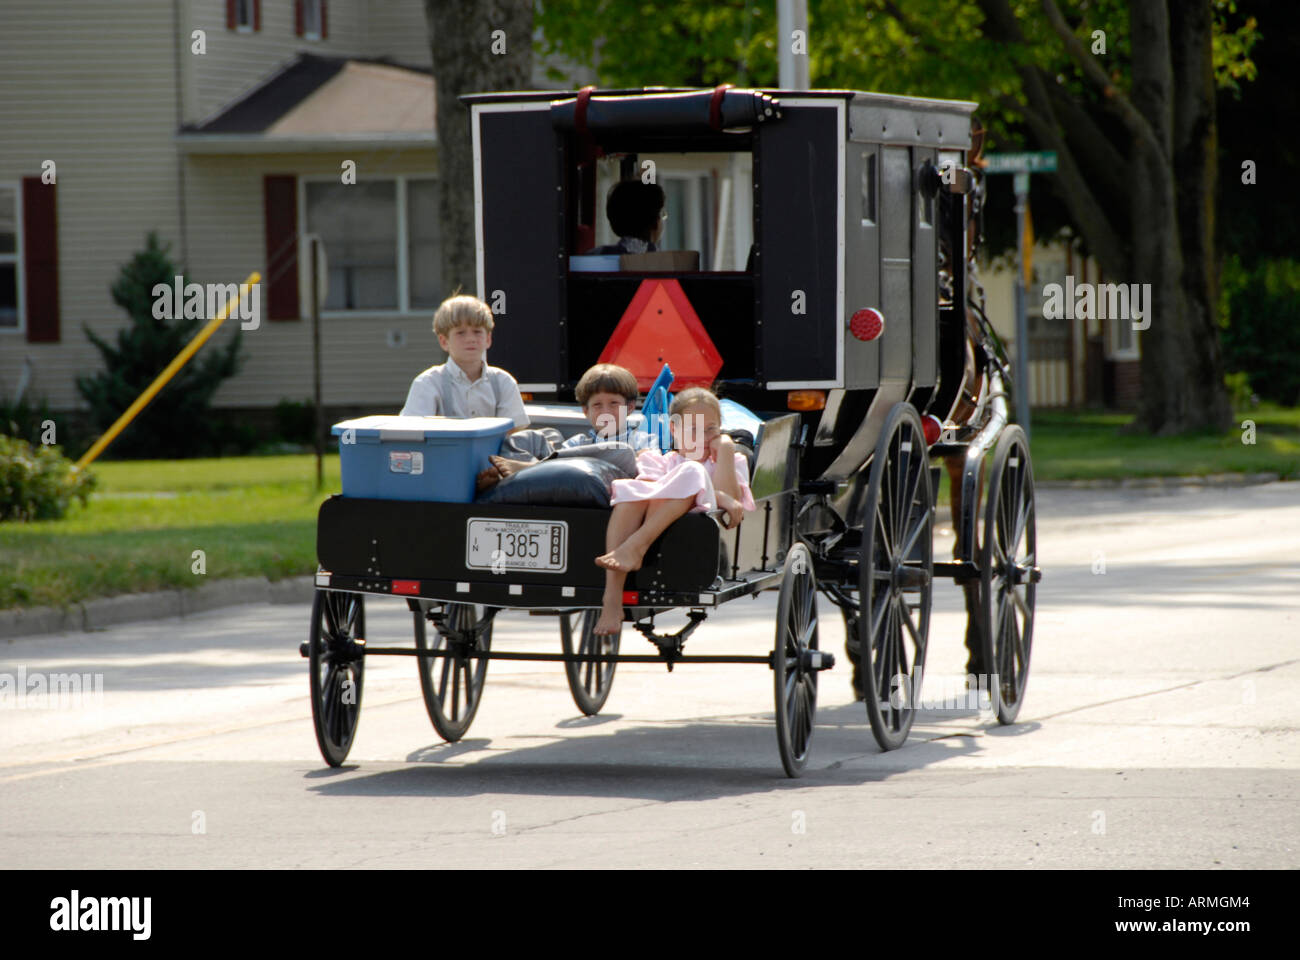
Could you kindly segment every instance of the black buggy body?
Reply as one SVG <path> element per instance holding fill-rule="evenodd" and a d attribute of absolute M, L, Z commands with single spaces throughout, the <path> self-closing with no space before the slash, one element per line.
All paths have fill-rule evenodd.
<path fill-rule="evenodd" d="M 709 375 L 719 392 L 759 414 L 751 483 L 758 508 L 730 531 L 712 516 L 688 513 L 663 535 L 625 585 L 625 619 L 654 644 L 651 654 L 619 654 L 619 640 L 591 633 L 605 577 L 593 558 L 603 551 L 607 508 L 391 501 L 333 497 L 319 511 L 317 595 L 308 643 L 318 743 L 328 763 L 342 763 L 356 731 L 365 656 L 414 653 L 432 722 L 449 741 L 464 735 L 479 705 L 488 659 L 561 659 L 579 708 L 594 714 L 608 697 L 617 661 L 767 663 L 773 670 L 778 743 L 786 773 L 798 775 L 808 757 L 819 673 L 835 664 L 818 646 L 816 593 L 842 609 L 855 679 L 880 746 L 901 746 L 913 722 L 926 650 L 933 577 L 952 576 L 966 591 L 972 654 L 980 661 L 999 720 L 1012 722 L 1023 700 L 1032 635 L 1036 566 L 1032 470 L 1024 434 L 1006 423 L 1005 361 L 988 327 L 973 261 L 982 188 L 972 142 L 972 103 L 837 91 L 718 89 L 498 93 L 468 96 L 474 155 L 477 289 L 502 324 L 491 362 L 508 370 L 555 417 L 533 417 L 569 430 L 583 422 L 571 402 L 578 377 L 621 342 L 613 334 L 652 285 L 662 283 L 721 362 Z M 655 168 L 645 160 L 700 155 L 740 157 L 749 179 L 735 179 L 729 201 L 748 210 L 749 252 L 718 263 L 708 250 L 692 251 L 688 271 L 626 257 L 617 269 L 587 266 L 604 211 L 597 181 L 616 164 L 622 180 Z M 765 656 L 685 656 L 685 639 L 719 604 L 769 588 L 780 588 L 774 646 Z M 491 621 L 504 608 L 559 616 L 563 653 L 522 654 L 491 650 Z M 364 595 L 406 596 L 414 616 L 416 649 L 378 648 L 365 642 Z M 547 558 L 470 564 L 469 537 L 509 524 L 548 546 Z M 934 497 L 941 467 L 951 474 L 959 556 L 950 563 L 933 558 Z M 688 625 L 673 635 L 655 632 L 655 615 L 687 609 Z M 690 370 L 699 355 L 642 356 L 641 376 L 660 362 Z"/>

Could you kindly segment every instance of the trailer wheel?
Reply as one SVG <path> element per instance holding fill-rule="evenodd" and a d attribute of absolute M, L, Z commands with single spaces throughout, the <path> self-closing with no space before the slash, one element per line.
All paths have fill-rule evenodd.
<path fill-rule="evenodd" d="M 775 643 L 772 658 L 774 678 L 775 708 L 778 745 L 783 766 L 789 778 L 799 778 L 806 763 L 815 721 L 819 663 L 814 662 L 818 646 L 817 588 L 811 555 L 806 545 L 797 541 L 787 555 L 779 591 Z"/>
<path fill-rule="evenodd" d="M 413 614 L 416 646 L 419 651 L 448 649 L 450 655 L 439 657 L 419 657 L 421 687 L 429 716 L 438 734 L 448 742 L 459 741 L 469 729 L 480 703 L 489 660 L 464 655 L 477 650 L 490 650 L 492 619 L 483 605 L 451 603 L 446 605 L 445 616 L 448 634 L 436 629 L 430 643 L 424 611 L 418 610 Z"/>
<path fill-rule="evenodd" d="M 859 598 L 858 634 L 867 711 L 875 738 L 883 750 L 895 749 L 905 742 L 915 717 L 927 647 L 933 585 L 933 493 L 928 466 L 927 445 L 918 413 L 909 403 L 898 403 L 891 409 L 877 443 L 871 464 L 862 527 L 862 544 L 859 562 Z"/>
<path fill-rule="evenodd" d="M 988 686 L 1000 724 L 1013 723 L 1022 705 L 1029 669 L 1034 619 L 1037 572 L 1034 485 L 1028 443 L 1021 428 L 1012 424 L 1003 431 L 996 446 L 990 471 L 979 560 L 981 633 L 985 668 L 992 672 Z"/>
<path fill-rule="evenodd" d="M 337 767 L 343 763 L 353 743 L 359 718 L 364 668 L 364 598 L 359 594 L 317 589 L 315 593 L 307 651 L 309 662 L 311 703 L 314 727 L 320 752 L 330 766 Z"/>
<path fill-rule="evenodd" d="M 573 699 L 583 714 L 593 716 L 601 710 L 609 695 L 617 662 L 565 661 L 566 675 Z M 562 614 L 559 616 L 563 653 L 568 654 L 618 655 L 621 634 L 612 636 L 596 636 L 593 631 L 600 614 L 598 610 L 580 610 Z"/>

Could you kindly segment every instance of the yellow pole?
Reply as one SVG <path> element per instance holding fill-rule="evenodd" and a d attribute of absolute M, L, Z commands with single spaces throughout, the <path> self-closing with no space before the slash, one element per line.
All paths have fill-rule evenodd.
<path fill-rule="evenodd" d="M 144 408 L 178 371 L 203 345 L 228 317 L 238 300 L 238 294 L 228 301 L 216 315 L 201 329 L 149 386 L 77 462 L 74 469 L 80 470 L 96 458 Z M 241 290 L 259 283 L 261 278 L 260 273 L 255 270 L 241 286 Z"/>

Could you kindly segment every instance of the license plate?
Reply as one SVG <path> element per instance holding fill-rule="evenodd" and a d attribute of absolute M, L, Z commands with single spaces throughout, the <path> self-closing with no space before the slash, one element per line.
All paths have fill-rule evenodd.
<path fill-rule="evenodd" d="M 469 519 L 467 525 L 466 567 L 500 573 L 513 570 L 551 572 L 565 572 L 567 565 L 567 522 L 520 521 L 500 519 Z"/>

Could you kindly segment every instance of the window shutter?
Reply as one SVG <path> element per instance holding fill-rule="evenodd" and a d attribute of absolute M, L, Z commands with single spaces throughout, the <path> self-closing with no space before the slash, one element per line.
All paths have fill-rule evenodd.
<path fill-rule="evenodd" d="M 320 0 L 320 35 L 322 40 L 328 38 L 327 0 Z"/>
<path fill-rule="evenodd" d="M 297 219 L 297 188 L 296 177 L 292 175 L 264 175 L 264 218 L 266 253 L 266 266 L 263 286 L 267 293 L 266 302 L 268 320 L 300 320 Z"/>
<path fill-rule="evenodd" d="M 252 0 L 253 4 L 253 28 L 254 32 L 260 31 L 261 21 L 261 0 Z"/>
<path fill-rule="evenodd" d="M 237 21 L 236 0 L 226 0 L 226 23 L 227 29 L 232 30 L 236 29 Z"/>
<path fill-rule="evenodd" d="M 300 37 L 304 35 L 304 0 L 295 0 L 295 34 Z"/>
<path fill-rule="evenodd" d="M 40 177 L 27 177 L 22 180 L 22 233 L 24 272 L 23 280 L 26 311 L 26 339 L 30 342 L 58 342 L 60 338 L 56 193 L 55 184 L 42 184 Z"/>

